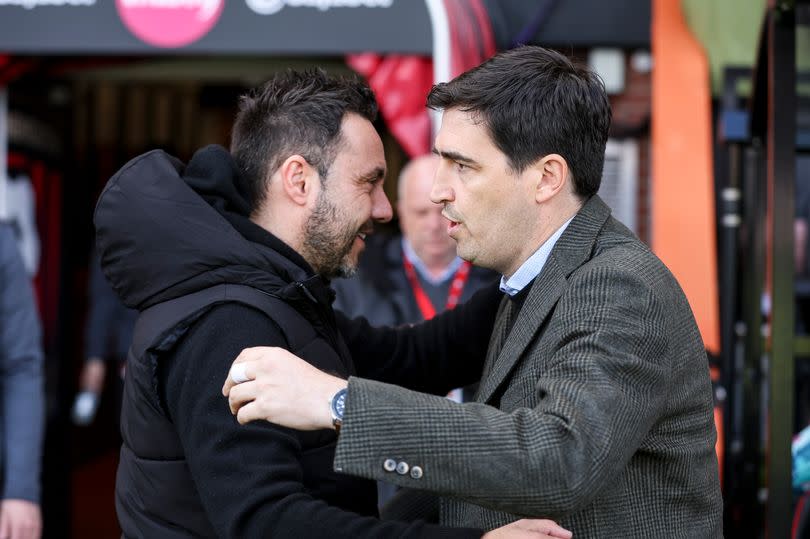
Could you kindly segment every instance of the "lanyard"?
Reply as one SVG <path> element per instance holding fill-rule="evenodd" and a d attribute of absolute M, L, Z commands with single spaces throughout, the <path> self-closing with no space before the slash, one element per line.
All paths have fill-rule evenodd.
<path fill-rule="evenodd" d="M 435 308 L 419 282 L 413 264 L 403 252 L 403 265 L 405 272 L 414 294 L 418 306 L 425 320 L 433 318 L 436 314 Z M 445 308 L 447 310 L 454 308 L 458 303 L 469 275 L 471 264 L 467 261 L 463 261 L 454 275 L 451 283 Z"/>

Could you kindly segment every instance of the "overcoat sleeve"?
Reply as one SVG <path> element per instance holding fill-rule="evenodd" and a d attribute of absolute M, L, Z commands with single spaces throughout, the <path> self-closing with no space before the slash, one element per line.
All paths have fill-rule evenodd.
<path fill-rule="evenodd" d="M 335 468 L 343 472 L 461 498 L 473 503 L 518 515 L 556 518 L 582 507 L 612 481 L 616 479 L 662 411 L 666 399 L 669 376 L 666 306 L 656 295 L 655 286 L 635 273 L 610 267 L 599 267 L 580 272 L 570 280 L 542 327 L 512 329 L 534 332 L 520 358 L 525 378 L 518 381 L 531 396 L 526 400 L 535 404 L 503 411 L 492 405 L 477 402 L 458 404 L 449 400 L 362 378 L 350 378 L 347 405 L 336 454 Z M 388 471 L 387 460 L 406 463 L 407 472 Z"/>
<path fill-rule="evenodd" d="M 479 380 L 497 311 L 503 295 L 494 284 L 477 292 L 469 301 L 426 322 L 394 328 L 374 328 L 363 318 L 349 319 L 337 313 L 339 328 L 349 348 L 359 376 L 437 395 L 443 395 L 454 388 L 468 385 Z"/>

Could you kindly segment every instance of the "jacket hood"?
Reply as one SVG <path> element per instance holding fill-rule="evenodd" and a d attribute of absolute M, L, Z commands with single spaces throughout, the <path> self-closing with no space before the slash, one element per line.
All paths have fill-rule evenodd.
<path fill-rule="evenodd" d="M 287 299 L 298 299 L 303 294 L 311 300 L 330 302 L 329 289 L 298 254 L 280 240 L 248 219 L 249 207 L 240 189 L 241 180 L 235 164 L 226 149 L 216 146 L 209 146 L 198 151 L 187 165 L 160 150 L 151 151 L 130 161 L 107 182 L 95 209 L 96 241 L 103 271 L 114 289 L 127 306 L 142 310 L 154 304 L 222 283 L 246 284 Z"/>

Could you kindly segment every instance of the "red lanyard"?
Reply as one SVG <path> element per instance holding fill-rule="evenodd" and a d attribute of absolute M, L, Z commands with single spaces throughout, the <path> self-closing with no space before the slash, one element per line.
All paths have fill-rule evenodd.
<path fill-rule="evenodd" d="M 435 308 L 418 280 L 414 266 L 403 252 L 403 264 L 405 272 L 414 294 L 418 306 L 425 320 L 433 318 L 436 314 Z M 453 308 L 458 304 L 469 275 L 471 264 L 467 261 L 463 261 L 454 275 L 451 283 L 445 308 L 447 311 Z"/>

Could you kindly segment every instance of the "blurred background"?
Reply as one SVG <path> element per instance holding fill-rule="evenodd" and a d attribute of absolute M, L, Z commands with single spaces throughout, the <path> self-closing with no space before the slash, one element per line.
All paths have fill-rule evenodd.
<path fill-rule="evenodd" d="M 436 121 L 423 107 L 430 85 L 451 78 L 500 51 L 528 43 L 554 48 L 594 68 L 603 78 L 614 109 L 601 192 L 615 214 L 663 259 L 684 287 L 698 321 L 712 365 L 727 537 L 802 537 L 807 535 L 803 484 L 800 432 L 810 423 L 810 267 L 807 256 L 810 209 L 810 0 L 225 0 L 178 2 L 113 0 L 0 0 L 0 164 L 0 218 L 13 224 L 26 267 L 34 281 L 44 333 L 47 423 L 42 477 L 44 537 L 119 537 L 112 494 L 119 443 L 117 419 L 128 316 L 92 313 L 104 284 L 94 277 L 92 213 L 95 201 L 108 178 L 132 156 L 159 147 L 185 160 L 206 143 L 226 145 L 239 96 L 279 69 L 319 66 L 333 73 L 357 73 L 368 80 L 381 105 L 381 131 L 390 171 L 385 190 L 396 200 L 396 175 L 409 158 L 428 152 Z M 79 404 L 76 395 L 89 389 L 100 398 Z M 86 366 L 90 359 L 103 361 L 104 368 L 91 374 Z"/>

